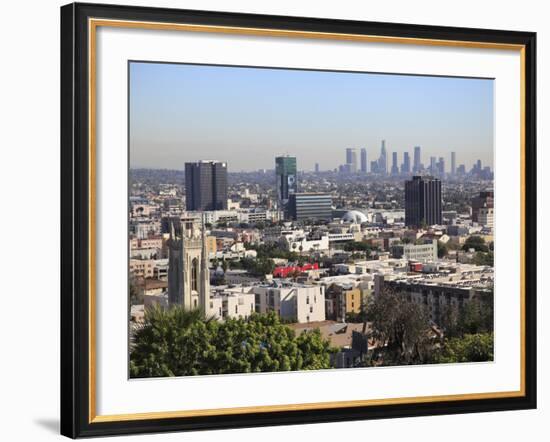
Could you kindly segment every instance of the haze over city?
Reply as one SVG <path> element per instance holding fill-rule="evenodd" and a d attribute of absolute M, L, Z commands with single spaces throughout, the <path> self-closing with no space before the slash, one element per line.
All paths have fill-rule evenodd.
<path fill-rule="evenodd" d="M 299 170 L 313 170 L 316 162 L 324 170 L 333 169 L 344 162 L 345 148 L 367 148 L 369 161 L 378 157 L 382 138 L 386 140 L 388 156 L 397 151 L 400 163 L 406 150 L 412 157 L 414 146 L 422 146 L 422 163 L 428 163 L 430 156 L 443 157 L 449 166 L 451 151 L 457 152 L 456 164 L 465 164 L 468 170 L 479 158 L 485 166 L 493 167 L 493 81 L 489 79 L 474 79 L 258 68 L 250 68 L 131 62 L 130 67 L 130 167 L 135 168 L 152 168 L 183 169 L 185 162 L 209 158 L 227 161 L 229 171 L 274 169 L 274 155 L 287 153 L 296 156 Z"/>

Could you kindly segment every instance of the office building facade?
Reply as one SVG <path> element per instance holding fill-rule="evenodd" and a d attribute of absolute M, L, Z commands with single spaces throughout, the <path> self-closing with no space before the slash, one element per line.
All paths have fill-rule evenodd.
<path fill-rule="evenodd" d="M 412 227 L 419 227 L 425 224 L 428 225 L 442 224 L 441 180 L 431 177 L 413 176 L 413 179 L 405 181 L 405 225 Z"/>
<path fill-rule="evenodd" d="M 332 198 L 330 194 L 316 193 L 295 193 L 290 195 L 286 210 L 287 219 L 296 220 L 308 220 L 319 219 L 328 220 L 332 219 Z"/>
<path fill-rule="evenodd" d="M 219 210 L 223 210 L 227 209 L 227 164 L 223 162 L 207 160 L 200 160 L 202 161 L 191 163 L 185 163 L 186 210 L 191 211 Z"/>

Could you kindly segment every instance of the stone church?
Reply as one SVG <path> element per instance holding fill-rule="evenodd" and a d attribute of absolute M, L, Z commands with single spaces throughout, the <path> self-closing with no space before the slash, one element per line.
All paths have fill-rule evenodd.
<path fill-rule="evenodd" d="M 167 242 L 169 257 L 168 282 L 168 289 L 169 305 L 182 305 L 187 310 L 200 309 L 204 314 L 210 295 L 210 286 L 209 263 L 206 245 L 204 222 L 199 225 L 196 220 L 189 219 L 185 220 L 173 219 L 169 221 L 170 235 Z"/>

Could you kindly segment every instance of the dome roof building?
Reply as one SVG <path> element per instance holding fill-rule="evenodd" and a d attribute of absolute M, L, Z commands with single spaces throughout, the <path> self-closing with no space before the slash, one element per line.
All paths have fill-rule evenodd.
<path fill-rule="evenodd" d="M 350 211 L 346 212 L 342 218 L 343 221 L 349 223 L 355 223 L 359 224 L 363 223 L 368 222 L 368 219 L 366 215 L 362 212 L 355 210 Z"/>

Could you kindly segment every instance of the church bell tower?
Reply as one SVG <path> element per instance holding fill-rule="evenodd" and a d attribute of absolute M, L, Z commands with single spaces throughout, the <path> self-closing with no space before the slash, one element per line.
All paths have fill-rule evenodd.
<path fill-rule="evenodd" d="M 187 310 L 199 309 L 205 314 L 210 296 L 209 262 L 206 241 L 205 223 L 203 217 L 199 227 L 196 219 L 173 219 L 169 220 L 170 230 L 170 236 L 167 243 L 169 254 L 168 287 L 169 305 L 182 305 Z"/>

